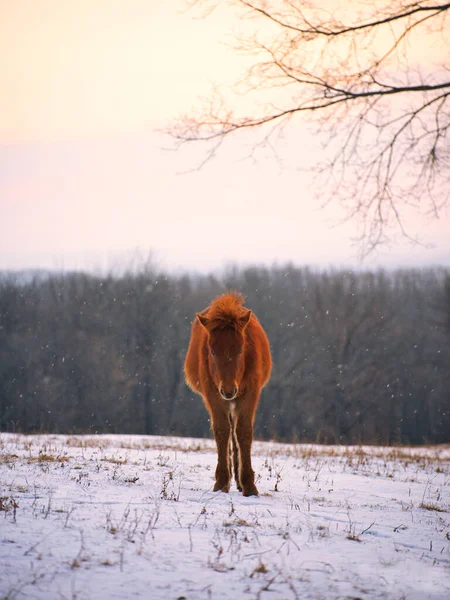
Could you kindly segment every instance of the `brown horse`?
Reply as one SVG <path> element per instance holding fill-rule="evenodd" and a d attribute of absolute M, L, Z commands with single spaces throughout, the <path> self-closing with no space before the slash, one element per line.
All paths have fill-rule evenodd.
<path fill-rule="evenodd" d="M 251 311 L 243 307 L 244 297 L 234 291 L 218 297 L 204 310 L 198 314 L 192 325 L 191 338 L 185 362 L 186 381 L 193 391 L 201 395 L 211 418 L 211 423 L 217 447 L 218 461 L 215 476 L 214 491 L 229 492 L 232 462 L 237 487 L 245 496 L 258 495 L 251 462 L 251 450 L 254 418 L 262 387 L 269 381 L 272 363 L 268 339 L 258 320 Z M 232 453 L 230 461 L 230 444 Z"/>

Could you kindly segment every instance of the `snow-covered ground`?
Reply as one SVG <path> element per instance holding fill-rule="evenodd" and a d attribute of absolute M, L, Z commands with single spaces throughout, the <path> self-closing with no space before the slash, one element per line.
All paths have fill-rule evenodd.
<path fill-rule="evenodd" d="M 212 492 L 216 455 L 212 440 L 134 436 L 29 436 L 0 434 L 0 599 L 121 599 L 132 598 L 172 600 L 233 599 L 287 600 L 292 599 L 450 599 L 450 447 L 416 448 L 327 447 L 311 445 L 288 445 L 258 442 L 254 444 L 254 464 L 260 496 L 245 498 L 233 487 L 229 494 Z"/>

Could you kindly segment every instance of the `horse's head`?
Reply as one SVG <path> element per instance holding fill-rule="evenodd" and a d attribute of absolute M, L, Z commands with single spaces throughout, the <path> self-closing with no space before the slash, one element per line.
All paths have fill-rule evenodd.
<path fill-rule="evenodd" d="M 234 400 L 238 395 L 245 369 L 245 338 L 244 331 L 250 319 L 251 311 L 247 310 L 244 314 L 225 327 L 216 327 L 208 318 L 198 314 L 197 318 L 208 334 L 208 357 L 210 374 L 222 398 L 228 401 Z"/>

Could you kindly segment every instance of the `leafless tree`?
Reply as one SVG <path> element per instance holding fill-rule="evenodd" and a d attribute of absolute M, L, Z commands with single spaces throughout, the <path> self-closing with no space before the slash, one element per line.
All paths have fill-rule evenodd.
<path fill-rule="evenodd" d="M 170 131 L 180 143 L 201 140 L 208 143 L 205 161 L 212 158 L 226 138 L 247 129 L 259 136 L 253 145 L 275 143 L 280 132 L 294 131 L 299 118 L 304 117 L 323 142 L 322 157 L 314 167 L 321 177 L 315 186 L 323 202 L 333 199 L 341 202 L 348 218 L 356 219 L 360 226 L 360 250 L 365 254 L 399 234 L 415 239 L 405 224 L 411 209 L 423 215 L 437 216 L 450 197 L 450 152 L 449 148 L 450 96 L 449 3 L 432 0 L 389 0 L 338 2 L 334 0 L 318 3 L 301 0 L 229 0 L 230 10 L 236 7 L 245 35 L 236 40 L 236 48 L 250 55 L 250 67 L 234 88 L 235 96 L 215 89 L 196 114 L 183 118 Z M 219 3 L 212 0 L 192 0 L 191 5 L 207 11 Z M 313 143 L 302 134 L 298 147 Z"/>
<path fill-rule="evenodd" d="M 411 270 L 388 272 L 316 271 L 291 265 L 237 268 L 212 276 L 173 275 L 147 265 L 116 277 L 71 273 L 29 277 L 25 274 L 0 274 L 0 430 L 23 431 L 146 433 L 164 435 L 209 436 L 211 430 L 201 402 L 183 382 L 183 367 L 193 314 L 226 287 L 236 287 L 248 296 L 247 304 L 257 313 L 270 339 L 274 365 L 272 378 L 262 395 L 255 424 L 256 436 L 287 441 L 318 441 L 326 443 L 448 443 L 450 439 L 450 328 L 450 274 L 448 269 Z"/>

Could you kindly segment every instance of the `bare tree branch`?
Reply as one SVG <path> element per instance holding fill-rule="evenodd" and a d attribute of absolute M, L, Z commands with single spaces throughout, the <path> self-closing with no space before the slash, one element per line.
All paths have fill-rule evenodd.
<path fill-rule="evenodd" d="M 331 13 L 304 0 L 231 0 L 242 12 L 242 19 L 248 19 L 248 36 L 238 42 L 237 49 L 250 54 L 254 61 L 241 82 L 235 86 L 237 101 L 225 103 L 219 93 L 210 97 L 208 105 L 197 115 L 180 121 L 169 131 L 178 143 L 201 141 L 213 144 L 202 165 L 215 155 L 219 142 L 240 131 L 262 132 L 264 142 L 268 143 L 273 132 L 288 125 L 293 129 L 300 117 L 315 125 L 322 141 L 324 160 L 314 169 L 324 180 L 319 187 L 322 205 L 331 199 L 342 202 L 349 218 L 360 220 L 361 228 L 360 250 L 364 256 L 397 232 L 412 239 L 404 222 L 404 209 L 411 206 L 437 216 L 441 207 L 449 201 L 450 56 L 444 40 L 450 38 L 448 18 L 450 3 L 438 3 L 428 0 L 413 2 L 378 0 L 373 3 L 356 2 L 343 6 L 336 2 L 336 10 Z M 427 55 L 427 48 L 441 48 L 432 61 Z M 214 1 L 198 0 L 193 5 L 214 5 Z M 418 45 L 424 48 L 423 56 L 412 53 Z"/>

